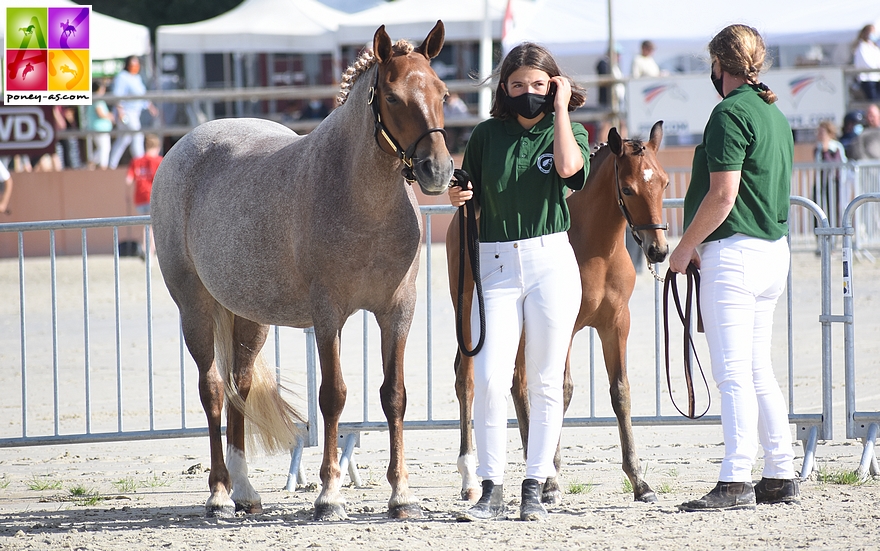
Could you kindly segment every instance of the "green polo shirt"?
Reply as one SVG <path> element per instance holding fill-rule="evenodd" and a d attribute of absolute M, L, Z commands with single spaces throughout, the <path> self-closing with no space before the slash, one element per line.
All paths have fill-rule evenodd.
<path fill-rule="evenodd" d="M 776 240 L 787 234 L 793 154 L 793 135 L 788 121 L 775 104 L 768 104 L 759 96 L 757 87 L 743 85 L 734 90 L 715 107 L 704 130 L 702 143 L 695 149 L 690 183 L 684 200 L 684 224 L 686 229 L 693 219 L 700 204 L 710 189 L 709 173 L 741 170 L 741 181 L 734 205 L 729 215 L 705 241 L 719 240 L 738 233 L 763 239 Z"/>
<path fill-rule="evenodd" d="M 567 180 L 559 176 L 553 163 L 554 115 L 548 114 L 531 129 L 525 130 L 516 119 L 501 120 L 493 118 L 483 121 L 474 128 L 465 150 L 462 167 L 470 175 L 477 202 L 481 205 L 480 226 L 480 240 L 484 242 L 504 242 L 541 236 L 569 230 L 570 216 L 566 200 L 566 187 L 575 190 L 583 189 L 589 169 L 589 138 L 587 132 L 579 122 L 570 124 L 584 159 L 584 168 Z"/>

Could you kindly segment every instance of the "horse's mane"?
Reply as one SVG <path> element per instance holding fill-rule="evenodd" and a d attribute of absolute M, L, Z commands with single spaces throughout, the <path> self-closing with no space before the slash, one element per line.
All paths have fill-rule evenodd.
<path fill-rule="evenodd" d="M 336 97 L 337 105 L 343 105 L 348 97 L 354 84 L 360 76 L 376 63 L 376 59 L 371 49 L 365 49 L 349 67 L 344 71 L 340 86 L 340 91 Z M 412 44 L 406 40 L 402 39 L 396 42 L 392 49 L 392 55 L 405 55 L 413 51 L 414 48 Z"/>
<path fill-rule="evenodd" d="M 631 139 L 626 139 L 622 140 L 624 147 L 627 143 L 631 146 L 633 155 L 641 156 L 645 154 L 646 147 L 642 139 L 638 138 Z M 608 150 L 608 143 L 603 142 L 595 145 L 589 156 L 591 160 L 604 150 Z"/>

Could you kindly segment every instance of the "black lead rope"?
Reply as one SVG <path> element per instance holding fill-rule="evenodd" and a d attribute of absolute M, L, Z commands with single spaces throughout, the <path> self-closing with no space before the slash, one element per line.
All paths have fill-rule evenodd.
<path fill-rule="evenodd" d="M 700 281 L 699 270 L 691 262 L 686 270 L 687 292 L 684 312 L 682 308 L 675 279 L 677 274 L 670 269 L 665 276 L 663 305 L 666 372 L 668 389 L 671 401 L 680 414 L 691 419 L 698 419 L 707 413 L 711 404 L 711 398 L 707 381 L 695 349 L 692 336 L 690 332 L 692 324 L 691 318 L 692 304 L 692 297 L 696 295 L 697 331 L 703 333 L 703 328 L 699 297 Z M 669 343 L 669 327 L 668 302 L 670 289 L 680 319 L 683 325 L 684 353 L 684 374 L 686 383 L 688 400 L 688 414 L 684 413 L 674 401 L 671 385 Z M 695 399 L 692 370 L 689 351 L 693 351 L 709 399 L 705 410 L 699 415 L 695 415 Z"/>
<path fill-rule="evenodd" d="M 472 198 L 459 207 L 459 230 L 460 234 L 459 253 L 459 271 L 456 316 L 456 335 L 460 351 L 466 356 L 471 357 L 476 355 L 483 346 L 486 326 L 484 301 L 480 274 L 479 253 L 479 239 L 474 202 Z M 463 307 L 465 264 L 465 257 L 466 251 L 470 261 L 472 277 L 475 283 L 480 324 L 479 340 L 471 351 L 467 348 L 463 333 Z M 453 174 L 454 184 L 465 190 L 470 178 L 467 172 L 461 169 L 455 169 Z"/>

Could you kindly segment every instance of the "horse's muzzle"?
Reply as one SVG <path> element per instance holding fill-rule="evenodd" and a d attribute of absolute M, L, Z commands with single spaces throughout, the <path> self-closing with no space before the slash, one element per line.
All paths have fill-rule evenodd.
<path fill-rule="evenodd" d="M 434 196 L 442 194 L 446 191 L 453 176 L 454 163 L 452 157 L 448 156 L 445 160 L 439 161 L 432 158 L 420 159 L 413 159 L 413 171 L 416 178 L 423 193 Z"/>

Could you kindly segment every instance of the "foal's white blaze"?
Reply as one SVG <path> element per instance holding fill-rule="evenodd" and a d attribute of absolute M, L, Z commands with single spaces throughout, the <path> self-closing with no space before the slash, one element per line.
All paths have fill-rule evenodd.
<path fill-rule="evenodd" d="M 251 504 L 260 502 L 260 496 L 253 488 L 248 479 L 248 470 L 244 454 L 236 448 L 231 446 L 227 446 L 226 464 L 231 478 L 233 491 L 231 497 L 234 502 Z"/>
<path fill-rule="evenodd" d="M 645 183 L 649 183 L 651 181 L 653 174 L 653 170 L 649 168 L 650 169 L 645 169 L 643 173 L 644 181 Z"/>

